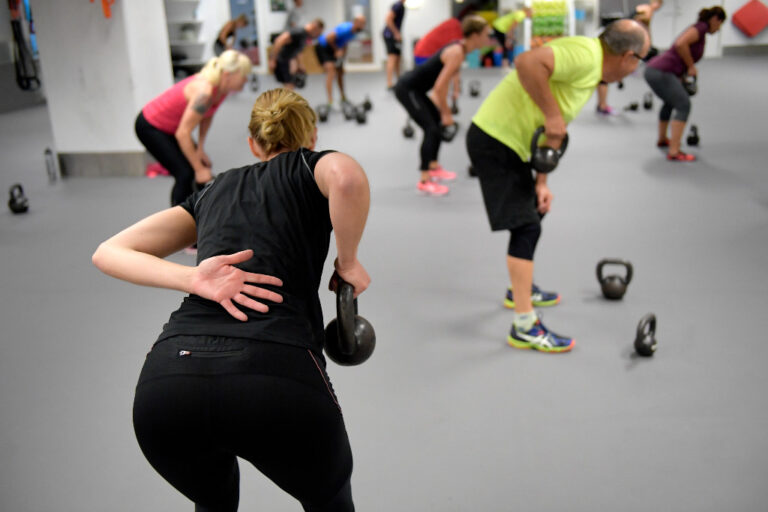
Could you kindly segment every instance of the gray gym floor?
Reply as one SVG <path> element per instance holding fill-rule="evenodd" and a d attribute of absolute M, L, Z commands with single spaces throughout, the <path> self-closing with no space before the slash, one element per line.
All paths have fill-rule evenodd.
<path fill-rule="evenodd" d="M 550 181 L 555 197 L 537 253 L 536 283 L 562 293 L 562 304 L 543 312 L 548 326 L 578 339 L 572 354 L 550 355 L 512 349 L 504 343 L 513 313 L 501 306 L 507 279 L 504 259 L 508 235 L 489 231 L 477 182 L 468 176 L 463 134 L 482 99 L 461 95 L 461 135 L 441 150 L 441 161 L 460 175 L 446 198 L 420 197 L 415 191 L 419 139 L 405 140 L 400 133 L 406 114 L 384 87 L 383 73 L 348 76 L 348 90 L 359 101 L 368 91 L 375 106 L 365 126 L 343 121 L 340 112 L 320 127 L 319 147 L 346 151 L 362 163 L 371 181 L 373 206 L 359 255 L 374 281 L 360 300 L 361 313 L 375 324 L 379 343 L 372 359 L 355 369 L 328 365 L 344 411 L 355 460 L 353 490 L 359 511 L 647 511 L 765 511 L 768 500 L 768 405 L 766 376 L 768 196 L 766 136 L 768 67 L 764 57 L 731 57 L 700 62 L 700 92 L 693 100 L 692 123 L 699 125 L 702 141 L 694 164 L 668 163 L 655 145 L 657 114 L 642 110 L 605 118 L 594 115 L 594 97 L 571 127 L 568 154 Z M 167 204 L 171 182 L 166 178 L 78 178 L 47 184 L 42 152 L 52 141 L 45 106 L 0 115 L 0 190 L 21 180 L 32 203 L 28 215 L 0 214 L 0 511 L 192 511 L 192 505 L 154 473 L 137 446 L 131 426 L 132 393 L 144 356 L 182 294 L 129 285 L 103 276 L 89 262 L 99 241 Z M 214 120 L 207 147 L 218 172 L 251 161 L 245 141 L 248 113 L 256 94 L 248 91 L 226 101 Z M 296 511 L 300 506 L 247 464 L 242 464 L 241 510 Z M 623 257 L 633 262 L 636 274 L 622 302 L 601 299 L 594 266 L 603 257 Z M 638 320 L 648 311 L 657 314 L 659 350 L 653 359 L 634 358 L 632 345 Z M 639 71 L 621 91 L 611 87 L 610 102 L 618 110 L 647 91 Z M 499 70 L 468 71 L 464 79 L 479 78 L 485 95 L 501 77 Z M 314 105 L 324 97 L 320 76 L 312 76 L 304 92 Z M 321 290 L 327 319 L 332 315 L 333 295 Z M 179 253 L 172 259 L 193 265 L 195 258 Z M 262 78 L 261 90 L 275 85 L 270 77 Z"/>

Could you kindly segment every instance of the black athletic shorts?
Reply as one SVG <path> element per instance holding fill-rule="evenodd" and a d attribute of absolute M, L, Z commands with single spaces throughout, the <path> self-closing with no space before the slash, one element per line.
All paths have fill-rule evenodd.
<path fill-rule="evenodd" d="M 386 46 L 387 54 L 390 55 L 394 55 L 401 56 L 401 45 L 402 47 L 401 41 L 397 41 L 394 37 L 384 37 L 384 41 Z"/>
<path fill-rule="evenodd" d="M 325 64 L 327 62 L 335 62 L 336 59 L 334 49 L 330 46 L 323 46 L 319 44 L 315 44 L 315 51 L 318 59 L 321 65 Z"/>
<path fill-rule="evenodd" d="M 292 77 L 290 71 L 290 60 L 285 60 L 277 59 L 274 72 L 275 77 L 277 81 L 284 84 L 292 82 Z"/>
<path fill-rule="evenodd" d="M 506 34 L 494 28 L 493 31 L 493 37 L 498 41 L 502 48 L 506 48 Z"/>
<path fill-rule="evenodd" d="M 488 218 L 493 231 L 514 229 L 523 225 L 540 223 L 541 217 L 538 212 L 534 178 L 529 162 L 523 162 L 513 150 L 488 134 L 472 123 L 467 133 L 466 143 L 472 166 L 479 179 Z"/>

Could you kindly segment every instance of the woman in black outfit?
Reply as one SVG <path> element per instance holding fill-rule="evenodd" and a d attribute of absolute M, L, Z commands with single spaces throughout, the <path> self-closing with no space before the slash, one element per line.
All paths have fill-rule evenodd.
<path fill-rule="evenodd" d="M 350 486 L 352 457 L 341 410 L 325 370 L 323 321 L 318 290 L 333 228 L 337 244 L 336 274 L 354 286 L 356 296 L 367 288 L 370 278 L 356 256 L 369 208 L 369 186 L 362 168 L 351 157 L 337 152 L 313 152 L 316 133 L 314 112 L 301 96 L 284 88 L 264 92 L 256 101 L 251 116 L 249 146 L 262 162 L 227 171 L 180 205 L 152 215 L 102 243 L 93 256 L 94 265 L 107 274 L 137 284 L 174 289 L 190 293 L 169 320 L 146 359 L 136 389 L 133 416 L 138 443 L 151 465 L 172 485 L 196 504 L 196 511 L 236 511 L 238 503 L 239 474 L 236 456 L 248 461 L 279 486 L 300 501 L 305 511 L 353 511 Z M 186 267 L 162 258 L 198 241 L 198 266 Z"/>
<path fill-rule="evenodd" d="M 420 179 L 416 189 L 423 194 L 438 196 L 445 195 L 449 191 L 448 187 L 436 181 L 456 179 L 456 173 L 444 169 L 437 161 L 443 127 L 456 128 L 447 100 L 448 87 L 455 75 L 460 72 L 461 65 L 468 53 L 491 43 L 488 37 L 490 29 L 486 20 L 476 15 L 471 15 L 464 18 L 462 25 L 463 39 L 446 45 L 426 61 L 401 77 L 395 86 L 395 95 L 411 117 L 425 132 L 420 151 L 421 160 Z"/>

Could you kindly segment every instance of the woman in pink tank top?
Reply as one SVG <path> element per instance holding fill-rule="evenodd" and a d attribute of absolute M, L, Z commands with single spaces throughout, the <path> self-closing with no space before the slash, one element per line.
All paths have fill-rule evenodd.
<path fill-rule="evenodd" d="M 229 92 L 241 91 L 251 71 L 251 62 L 246 56 L 230 49 L 210 60 L 200 72 L 177 83 L 144 106 L 135 123 L 135 130 L 139 139 L 153 157 L 175 177 L 171 198 L 172 207 L 179 204 L 192 194 L 195 184 L 201 186 L 212 179 L 211 162 L 204 150 L 204 142 L 214 114 Z M 198 128 L 197 142 L 193 139 L 192 132 Z"/>

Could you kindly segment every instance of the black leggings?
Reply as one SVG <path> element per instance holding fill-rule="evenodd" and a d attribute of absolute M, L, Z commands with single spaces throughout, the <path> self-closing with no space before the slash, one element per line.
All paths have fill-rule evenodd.
<path fill-rule="evenodd" d="M 171 194 L 171 205 L 175 206 L 181 203 L 193 193 L 195 177 L 194 170 L 181 149 L 175 136 L 164 132 L 151 125 L 140 112 L 135 123 L 135 131 L 138 138 L 149 152 L 162 166 L 168 170 L 175 179 Z"/>
<path fill-rule="evenodd" d="M 404 107 L 416 124 L 424 130 L 424 136 L 420 150 L 421 160 L 421 171 L 429 170 L 429 163 L 437 160 L 441 140 L 441 116 L 436 106 L 425 93 L 408 89 L 404 87 L 396 86 L 395 93 L 398 100 Z"/>
<path fill-rule="evenodd" d="M 157 343 L 148 354 L 137 385 L 133 413 L 134 428 L 140 446 L 148 461 L 170 484 L 195 503 L 197 512 L 228 512 L 237 510 L 239 498 L 239 472 L 236 456 L 248 461 L 281 488 L 301 502 L 306 512 L 354 512 L 351 494 L 352 455 L 340 408 L 324 368 L 324 360 L 306 349 L 261 341 L 204 336 L 176 336 Z"/>

